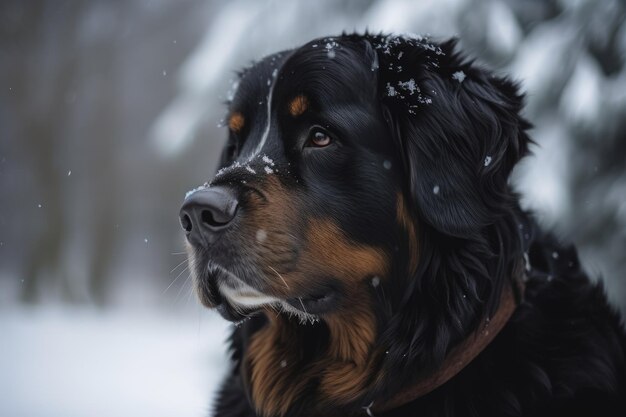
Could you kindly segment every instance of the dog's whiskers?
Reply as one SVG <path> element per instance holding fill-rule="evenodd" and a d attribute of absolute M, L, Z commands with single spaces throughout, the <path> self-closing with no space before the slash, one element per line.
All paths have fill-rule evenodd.
<path fill-rule="evenodd" d="M 212 262 L 209 262 L 208 267 L 211 268 L 218 269 L 232 278 L 236 279 L 239 282 L 244 282 L 244 281 L 232 272 L 220 265 Z"/>
<path fill-rule="evenodd" d="M 289 287 L 285 280 L 273 267 L 269 266 L 268 266 L 282 281 L 287 289 L 289 289 Z"/>
<path fill-rule="evenodd" d="M 192 285 L 190 285 L 189 288 L 189 292 L 186 303 L 188 305 L 191 300 L 191 299 L 195 292 L 194 290 L 194 286 Z"/>
<path fill-rule="evenodd" d="M 170 275 L 171 274 L 182 265 L 188 260 L 186 259 L 185 259 L 182 261 L 170 271 Z"/>
<path fill-rule="evenodd" d="M 182 270 L 181 270 L 179 274 L 176 277 L 169 285 L 161 294 L 162 295 L 164 295 L 172 286 L 179 278 L 185 271 L 189 270 L 189 266 L 187 266 Z"/>
<path fill-rule="evenodd" d="M 305 313 L 308 315 L 308 312 L 307 312 L 301 297 L 298 297 L 298 301 L 299 300 L 302 307 Z"/>
<path fill-rule="evenodd" d="M 185 282 L 183 285 L 184 287 L 189 281 L 189 292 L 186 303 L 188 305 L 193 295 L 196 294 L 194 282 L 194 276 L 193 271 L 190 271 L 190 273 Z"/>
<path fill-rule="evenodd" d="M 187 277 L 184 282 L 180 287 L 175 298 L 175 300 L 178 300 L 181 294 L 183 289 L 189 281 L 191 277 L 191 272 Z"/>

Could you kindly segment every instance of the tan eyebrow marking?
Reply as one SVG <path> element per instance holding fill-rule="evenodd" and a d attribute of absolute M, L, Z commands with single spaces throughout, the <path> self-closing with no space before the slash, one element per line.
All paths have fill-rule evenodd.
<path fill-rule="evenodd" d="M 298 95 L 290 101 L 289 106 L 289 112 L 292 116 L 296 117 L 304 113 L 308 109 L 309 103 L 308 98 L 303 95 Z"/>
<path fill-rule="evenodd" d="M 236 133 L 240 131 L 243 127 L 245 122 L 245 120 L 242 114 L 238 112 L 234 112 L 229 118 L 228 125 L 231 130 Z"/>

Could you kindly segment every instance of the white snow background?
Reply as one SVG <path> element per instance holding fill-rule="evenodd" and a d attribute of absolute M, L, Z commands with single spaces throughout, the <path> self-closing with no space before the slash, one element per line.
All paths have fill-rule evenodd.
<path fill-rule="evenodd" d="M 0 312 L 0 398 L 0 416 L 13 417 L 145 416 L 158 417 L 209 415 L 212 394 L 226 369 L 224 340 L 227 336 L 227 325 L 221 317 L 203 312 L 194 313 L 152 309 L 140 311 L 124 308 L 102 311 L 89 307 L 49 306 L 36 309 L 17 308 Z"/>

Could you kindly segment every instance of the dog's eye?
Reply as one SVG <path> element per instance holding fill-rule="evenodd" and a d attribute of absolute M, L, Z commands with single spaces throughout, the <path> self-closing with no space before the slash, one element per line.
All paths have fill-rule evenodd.
<path fill-rule="evenodd" d="M 317 128 L 311 130 L 308 141 L 307 146 L 312 147 L 316 147 L 320 148 L 325 147 L 331 144 L 332 140 L 328 133 L 321 129 Z"/>

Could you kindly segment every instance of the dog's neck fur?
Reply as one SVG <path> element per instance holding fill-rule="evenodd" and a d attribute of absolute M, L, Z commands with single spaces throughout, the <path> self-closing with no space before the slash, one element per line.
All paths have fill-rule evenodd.
<path fill-rule="evenodd" d="M 372 312 L 364 305 L 356 305 L 349 313 L 341 317 L 325 319 L 318 329 L 320 338 L 325 335 L 329 339 L 319 349 L 315 349 L 313 354 L 304 352 L 311 342 L 310 327 L 301 325 L 298 321 L 270 310 L 265 312 L 268 321 L 266 325 L 254 334 L 247 348 L 242 369 L 242 376 L 248 387 L 249 395 L 258 413 L 267 416 L 285 415 L 313 384 L 317 385 L 317 392 L 331 403 L 346 404 L 356 400 L 363 394 L 381 355 L 373 349 L 376 336 L 375 332 L 376 326 Z"/>
<path fill-rule="evenodd" d="M 362 306 L 339 320 L 327 320 L 325 324 L 329 339 L 325 349 L 312 358 L 303 353 L 303 345 L 307 339 L 300 324 L 271 310 L 265 312 L 269 322 L 253 336 L 245 354 L 241 372 L 251 400 L 257 412 L 265 416 L 284 416 L 293 410 L 293 405 L 300 402 L 312 386 L 316 386 L 316 398 L 305 399 L 306 415 L 334 415 L 329 410 L 336 409 L 338 404 L 349 404 L 362 399 L 364 393 L 381 379 L 380 363 L 385 353 L 374 347 L 376 336 L 372 331 L 374 318 L 368 309 Z M 520 268 L 510 285 L 504 285 L 498 309 L 490 319 L 482 319 L 475 330 L 451 349 L 440 366 L 431 372 L 424 374 L 413 383 L 386 399 L 376 400 L 363 406 L 364 411 L 379 413 L 392 410 L 431 392 L 455 376 L 479 354 L 496 336 L 506 324 L 513 313 L 523 292 L 523 272 Z"/>

